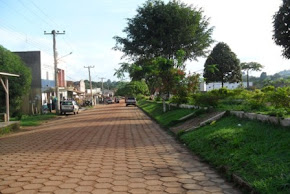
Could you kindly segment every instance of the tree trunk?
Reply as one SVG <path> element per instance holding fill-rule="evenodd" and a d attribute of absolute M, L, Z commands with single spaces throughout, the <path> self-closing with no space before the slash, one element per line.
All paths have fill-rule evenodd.
<path fill-rule="evenodd" d="M 163 111 L 165 114 L 166 110 L 166 105 L 165 100 L 166 99 L 162 98 L 163 104 Z"/>
<path fill-rule="evenodd" d="M 247 70 L 247 89 L 249 89 L 249 72 Z"/>

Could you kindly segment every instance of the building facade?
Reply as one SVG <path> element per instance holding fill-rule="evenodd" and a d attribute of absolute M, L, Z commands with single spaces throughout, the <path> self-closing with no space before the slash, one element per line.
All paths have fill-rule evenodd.
<path fill-rule="evenodd" d="M 32 75 L 31 89 L 28 95 L 23 97 L 23 101 L 22 112 L 25 114 L 33 114 L 40 113 L 42 109 L 42 93 L 41 88 L 42 90 L 41 71 L 41 52 L 39 51 L 26 51 L 22 52 L 12 52 L 15 54 L 19 56 L 26 65 L 30 68 Z"/>

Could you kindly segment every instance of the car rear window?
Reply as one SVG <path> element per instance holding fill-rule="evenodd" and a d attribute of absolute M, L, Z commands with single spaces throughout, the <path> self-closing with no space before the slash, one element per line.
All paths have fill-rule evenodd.
<path fill-rule="evenodd" d="M 62 105 L 73 105 L 73 102 L 69 101 L 65 102 L 63 102 Z"/>

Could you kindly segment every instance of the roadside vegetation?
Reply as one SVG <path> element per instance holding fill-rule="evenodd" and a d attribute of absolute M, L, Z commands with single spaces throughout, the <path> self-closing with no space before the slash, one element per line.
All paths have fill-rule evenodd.
<path fill-rule="evenodd" d="M 252 187 L 257 193 L 287 193 L 290 188 L 290 168 L 289 164 L 290 158 L 290 129 L 282 127 L 254 121 L 240 119 L 232 116 L 228 116 L 218 121 L 190 132 L 184 133 L 179 133 L 178 136 L 189 148 L 210 164 L 223 171 L 226 169 L 227 178 L 230 180 L 234 174 L 240 177 Z M 163 111 L 162 103 L 150 100 L 140 99 L 137 104 L 154 119 L 165 128 L 173 127 L 177 120 L 184 116 L 196 111 L 192 109 L 185 109 L 173 108 L 165 113 Z"/>
<path fill-rule="evenodd" d="M 163 106 L 162 102 L 150 101 L 144 99 L 140 99 L 139 101 L 138 99 L 138 106 L 141 108 L 154 119 L 163 127 L 167 127 L 166 128 L 173 126 L 176 122 L 177 123 L 179 119 L 183 117 L 192 113 L 196 112 L 196 110 L 192 109 L 184 109 L 173 107 L 171 107 L 171 110 L 166 112 L 163 112 Z"/>
<path fill-rule="evenodd" d="M 19 120 L 20 122 L 20 126 L 37 126 L 44 122 L 45 121 L 49 120 L 50 119 L 55 118 L 57 115 L 53 113 L 47 113 L 49 114 L 32 115 L 22 115 L 20 120 L 15 118 L 11 118 L 11 121 L 15 121 Z"/>
<path fill-rule="evenodd" d="M 221 119 L 212 125 L 205 126 L 197 130 L 183 134 L 180 138 L 190 149 L 214 166 L 219 169 L 226 169 L 226 175 L 230 180 L 232 174 L 238 175 L 240 177 L 249 184 L 259 193 L 289 193 L 290 187 L 290 167 L 289 163 L 290 159 L 290 130 L 282 127 L 267 124 L 256 121 L 244 120 L 232 116 Z"/>
<path fill-rule="evenodd" d="M 257 113 L 286 118 L 290 116 L 290 87 L 281 87 L 275 88 L 272 86 L 268 86 L 261 89 L 252 90 L 239 89 L 231 90 L 224 88 L 219 89 L 210 91 L 205 93 L 196 93 L 191 95 L 187 100 L 188 103 L 194 105 L 204 107 L 212 107 L 216 108 L 220 110 L 237 110 L 241 111 Z"/>

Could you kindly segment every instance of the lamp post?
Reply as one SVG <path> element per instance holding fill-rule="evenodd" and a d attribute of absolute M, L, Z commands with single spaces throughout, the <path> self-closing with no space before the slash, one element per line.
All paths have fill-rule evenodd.
<path fill-rule="evenodd" d="M 58 66 L 57 68 L 58 62 L 59 60 L 67 56 L 72 54 L 72 52 L 70 52 L 70 53 L 61 57 L 56 59 L 55 57 L 55 87 L 56 93 L 55 91 L 56 95 L 56 104 L 55 109 L 57 114 L 59 114 L 60 108 L 60 98 L 59 89 L 58 74 Z"/>

